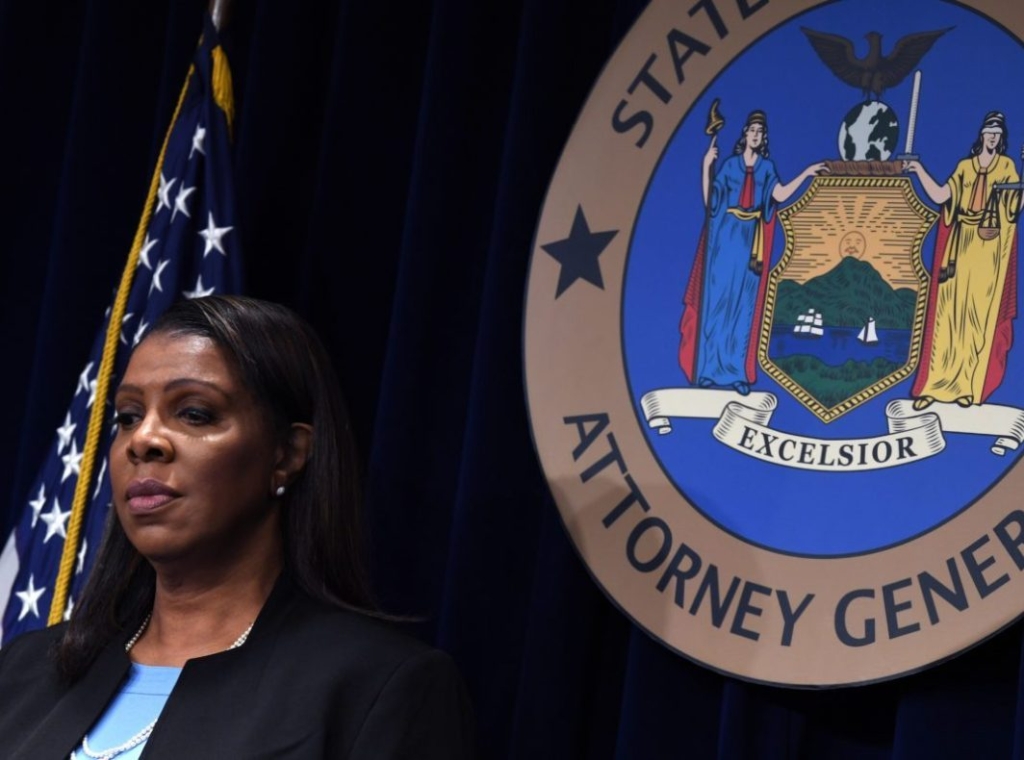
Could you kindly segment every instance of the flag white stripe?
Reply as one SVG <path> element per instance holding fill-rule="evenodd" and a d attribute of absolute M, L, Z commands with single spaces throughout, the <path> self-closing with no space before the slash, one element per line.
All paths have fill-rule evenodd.
<path fill-rule="evenodd" d="M 0 611 L 6 609 L 19 568 L 19 558 L 17 552 L 15 540 L 15 530 L 12 530 L 0 556 Z M 3 639 L 3 617 L 0 613 L 0 643 Z"/>

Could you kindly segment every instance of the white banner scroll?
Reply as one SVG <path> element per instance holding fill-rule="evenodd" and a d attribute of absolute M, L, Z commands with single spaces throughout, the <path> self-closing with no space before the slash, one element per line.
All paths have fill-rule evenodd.
<path fill-rule="evenodd" d="M 642 397 L 641 404 L 649 425 L 663 435 L 671 432 L 671 418 L 692 418 L 719 419 L 730 404 L 741 403 L 751 418 L 759 424 L 767 425 L 777 404 L 775 394 L 764 392 L 753 392 L 746 396 L 742 396 L 732 391 L 688 388 L 673 388 L 652 391 Z"/>
<path fill-rule="evenodd" d="M 909 464 L 937 454 L 945 448 L 944 433 L 960 433 L 993 436 L 991 451 L 1000 456 L 1019 447 L 1024 439 L 1024 410 L 1009 406 L 985 405 L 962 408 L 955 405 L 935 404 L 924 410 L 914 411 L 911 400 L 891 401 L 885 409 L 888 433 L 869 438 L 827 439 L 788 433 L 774 429 L 769 425 L 778 400 L 773 393 L 755 392 L 744 397 L 731 391 L 684 388 L 654 390 L 644 395 L 640 402 L 649 426 L 663 435 L 672 432 L 672 418 L 717 419 L 712 432 L 715 438 L 739 453 L 783 466 L 809 470 L 849 472 L 883 469 Z"/>
<path fill-rule="evenodd" d="M 906 420 L 906 424 L 912 424 L 913 418 L 922 418 L 930 414 L 935 415 L 939 420 L 944 433 L 959 433 L 991 436 L 996 438 L 990 447 L 992 453 L 1001 456 L 1009 450 L 1016 450 L 1024 440 L 1024 409 L 1004 405 L 986 404 L 964 408 L 953 404 L 934 404 L 923 411 L 913 411 L 911 400 L 898 400 L 887 404 L 886 413 L 892 431 L 896 419 Z"/>

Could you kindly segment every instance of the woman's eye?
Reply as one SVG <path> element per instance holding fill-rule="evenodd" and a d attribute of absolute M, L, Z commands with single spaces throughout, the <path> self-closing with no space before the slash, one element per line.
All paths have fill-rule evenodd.
<path fill-rule="evenodd" d="M 132 426 L 139 419 L 139 415 L 133 412 L 127 411 L 118 411 L 115 415 L 114 422 L 121 428 L 127 428 Z"/>
<path fill-rule="evenodd" d="M 179 414 L 180 417 L 190 424 L 199 425 L 210 423 L 213 419 L 213 415 L 206 410 L 194 407 L 189 407 L 182 410 Z"/>

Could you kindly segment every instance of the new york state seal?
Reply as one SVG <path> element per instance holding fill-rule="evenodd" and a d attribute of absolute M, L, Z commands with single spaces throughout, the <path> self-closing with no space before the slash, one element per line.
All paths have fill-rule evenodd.
<path fill-rule="evenodd" d="M 1024 485 L 1024 351 L 1015 348 L 1024 102 L 1001 74 L 1024 66 L 1024 7 L 988 0 L 955 3 L 938 0 L 792 0 L 653 0 L 612 57 L 588 98 L 557 167 L 537 226 L 527 287 L 524 344 L 526 394 L 536 450 L 570 538 L 597 585 L 638 625 L 678 653 L 713 669 L 753 681 L 802 687 L 860 684 L 901 676 L 954 656 L 1024 614 L 1024 513 L 1016 497 Z"/>

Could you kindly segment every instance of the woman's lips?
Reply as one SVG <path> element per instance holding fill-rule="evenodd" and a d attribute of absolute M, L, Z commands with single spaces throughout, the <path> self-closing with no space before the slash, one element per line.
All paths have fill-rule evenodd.
<path fill-rule="evenodd" d="M 131 512 L 144 512 L 154 510 L 177 498 L 169 494 L 159 494 L 148 496 L 137 496 L 128 499 L 127 504 Z"/>
<path fill-rule="evenodd" d="M 127 506 L 131 512 L 148 512 L 163 506 L 181 495 L 165 484 L 155 479 L 132 480 L 126 490 Z"/>

